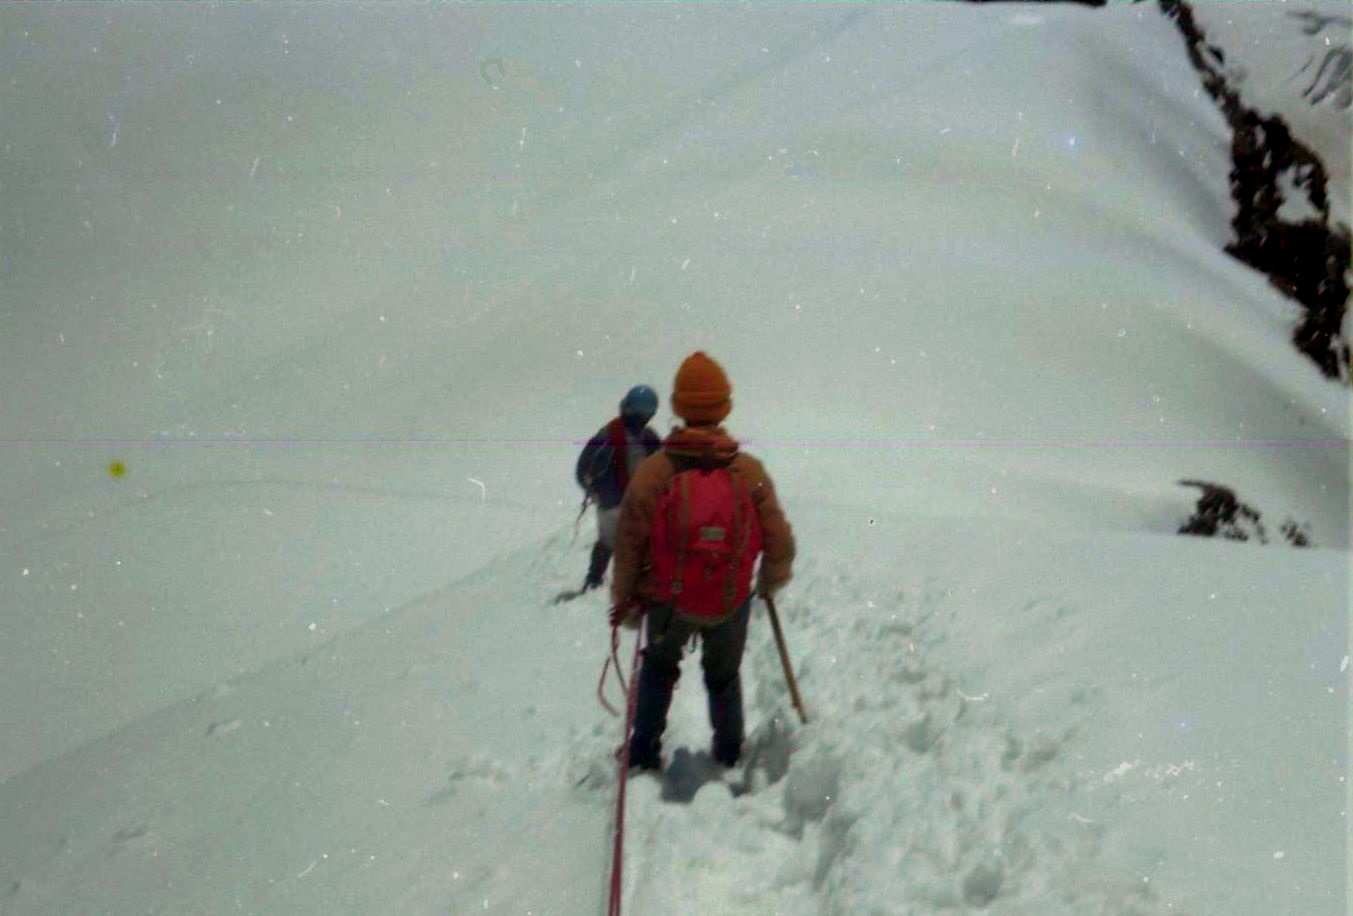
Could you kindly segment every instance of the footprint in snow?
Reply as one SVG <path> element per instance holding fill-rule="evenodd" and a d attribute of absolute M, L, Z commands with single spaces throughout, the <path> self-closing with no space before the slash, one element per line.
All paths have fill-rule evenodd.
<path fill-rule="evenodd" d="M 425 807 L 447 802 L 456 796 L 462 787 L 468 783 L 485 786 L 495 791 L 502 788 L 510 779 L 512 775 L 509 770 L 493 760 L 483 757 L 468 757 L 454 760 L 447 764 L 447 776 L 445 784 L 428 796 L 424 803 Z"/>
<path fill-rule="evenodd" d="M 231 719 L 211 723 L 207 728 L 205 733 L 207 737 L 218 735 L 223 735 L 237 730 L 242 724 L 239 719 Z"/>
<path fill-rule="evenodd" d="M 139 846 L 144 842 L 150 842 L 155 839 L 147 825 L 142 824 L 134 827 L 120 829 L 112 836 L 111 845 L 107 853 L 108 858 L 112 858 L 127 849 Z"/>
<path fill-rule="evenodd" d="M 125 828 L 116 832 L 113 837 L 113 842 L 119 845 L 127 843 L 145 836 L 148 832 L 148 828 L 145 824 L 132 828 Z"/>

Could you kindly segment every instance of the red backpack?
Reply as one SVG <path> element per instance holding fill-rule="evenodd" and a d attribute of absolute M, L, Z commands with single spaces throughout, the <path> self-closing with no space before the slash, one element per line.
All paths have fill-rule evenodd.
<path fill-rule="evenodd" d="M 761 525 L 745 481 L 725 467 L 685 469 L 674 476 L 658 503 L 650 538 L 651 584 L 659 599 L 674 604 L 678 611 L 695 617 L 720 618 L 739 606 L 750 594 L 752 571 L 762 544 Z"/>

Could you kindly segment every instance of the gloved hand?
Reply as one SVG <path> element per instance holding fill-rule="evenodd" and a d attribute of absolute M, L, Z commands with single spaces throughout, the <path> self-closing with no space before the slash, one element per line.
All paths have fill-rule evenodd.
<path fill-rule="evenodd" d="M 613 627 L 623 626 L 628 629 L 638 629 L 642 614 L 640 603 L 631 599 L 623 603 L 612 606 L 610 613 L 610 622 Z"/>

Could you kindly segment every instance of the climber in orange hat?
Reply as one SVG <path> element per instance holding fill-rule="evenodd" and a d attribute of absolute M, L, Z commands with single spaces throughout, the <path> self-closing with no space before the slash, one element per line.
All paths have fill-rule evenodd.
<path fill-rule="evenodd" d="M 702 665 L 713 732 L 712 758 L 726 766 L 735 765 L 741 754 L 744 730 L 739 670 L 746 638 L 756 558 L 762 557 L 754 588 L 758 594 L 770 596 L 789 581 L 796 544 L 771 482 L 760 462 L 743 451 L 720 425 L 732 409 L 731 387 L 721 366 L 701 351 L 684 360 L 676 373 L 671 400 L 673 411 L 684 421 L 633 474 L 620 506 L 611 589 L 613 622 L 636 626 L 641 616 L 648 621 L 629 760 L 643 769 L 660 769 L 661 740 L 684 645 L 698 632 L 702 646 Z"/>

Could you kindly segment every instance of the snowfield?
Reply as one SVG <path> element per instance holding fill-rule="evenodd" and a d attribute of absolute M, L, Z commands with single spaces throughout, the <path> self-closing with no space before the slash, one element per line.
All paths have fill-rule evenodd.
<path fill-rule="evenodd" d="M 667 389 L 680 358 L 702 347 L 726 365 L 735 390 L 729 430 L 768 466 L 799 540 L 801 558 L 780 606 L 811 722 L 795 719 L 763 610 L 755 610 L 744 673 L 750 765 L 726 777 L 711 773 L 698 666 L 688 660 L 666 740 L 667 774 L 630 781 L 624 912 L 876 916 L 933 914 L 1342 914 L 1348 911 L 1349 391 L 1324 379 L 1288 342 L 1297 311 L 1261 276 L 1227 257 L 1229 132 L 1188 64 L 1179 34 L 1155 6 L 901 4 L 869 7 L 603 5 L 1 8 L 0 361 L 0 557 L 0 914 L 592 914 L 604 911 L 620 726 L 593 696 L 608 642 L 603 597 L 547 603 L 583 576 L 593 520 L 575 538 L 574 456 L 632 383 Z M 1236 53 L 1247 95 L 1308 63 L 1311 40 L 1284 4 L 1250 3 L 1243 33 L 1286 36 Z M 1198 494 L 1180 479 L 1217 481 L 1263 512 L 1270 545 L 1175 536 Z M 1348 149 L 1348 112 L 1325 104 L 1302 113 L 1319 134 Z M 1285 518 L 1308 524 L 1315 548 L 1291 549 L 1277 533 Z M 1330 175 L 1347 202 L 1347 162 Z"/>

